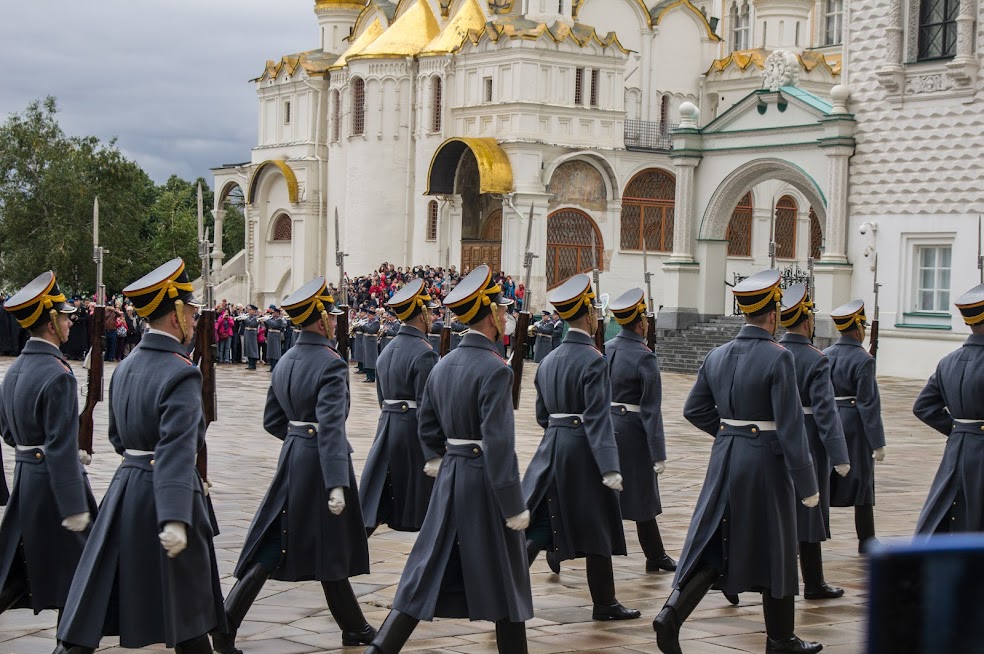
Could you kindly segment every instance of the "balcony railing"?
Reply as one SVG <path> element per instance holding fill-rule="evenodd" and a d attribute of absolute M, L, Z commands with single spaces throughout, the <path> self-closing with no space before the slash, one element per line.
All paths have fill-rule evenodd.
<path fill-rule="evenodd" d="M 673 148 L 673 138 L 670 133 L 679 124 L 634 120 L 626 120 L 624 130 L 624 140 L 627 150 L 654 151 L 667 151 Z"/>

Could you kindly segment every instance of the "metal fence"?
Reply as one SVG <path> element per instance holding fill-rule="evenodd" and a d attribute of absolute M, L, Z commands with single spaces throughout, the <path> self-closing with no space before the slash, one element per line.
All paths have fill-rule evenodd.
<path fill-rule="evenodd" d="M 626 120 L 624 128 L 624 142 L 628 150 L 655 151 L 664 151 L 671 150 L 673 146 L 673 138 L 670 133 L 679 124 L 634 120 Z"/>
<path fill-rule="evenodd" d="M 780 269 L 780 288 L 784 290 L 797 284 L 804 284 L 812 295 L 812 289 L 810 289 L 810 276 L 809 271 L 801 268 L 797 264 L 786 268 Z M 749 276 L 743 275 L 734 272 L 733 276 L 734 280 L 731 284 L 725 282 L 727 286 L 734 287 Z M 733 298 L 733 315 L 738 316 L 742 314 L 738 306 L 737 301 Z"/>

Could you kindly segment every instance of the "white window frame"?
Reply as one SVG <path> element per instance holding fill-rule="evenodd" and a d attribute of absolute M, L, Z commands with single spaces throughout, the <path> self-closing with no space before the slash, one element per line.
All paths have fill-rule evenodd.
<path fill-rule="evenodd" d="M 824 0 L 824 19 L 823 23 L 824 37 L 823 42 L 825 46 L 841 45 L 843 42 L 844 22 L 843 18 L 844 14 L 844 0 Z M 833 21 L 833 27 L 830 25 Z"/>
<path fill-rule="evenodd" d="M 896 327 L 908 327 L 930 329 L 951 329 L 953 317 L 952 311 L 953 287 L 954 256 L 956 233 L 950 232 L 941 233 L 910 233 L 902 235 L 902 271 L 909 271 L 900 275 L 900 293 L 899 304 L 900 310 L 896 318 Z M 928 247 L 950 247 L 951 253 L 950 296 L 946 305 L 938 311 L 924 311 L 919 308 L 918 297 L 920 282 L 920 251 Z M 887 271 L 878 271 L 884 275 Z"/>

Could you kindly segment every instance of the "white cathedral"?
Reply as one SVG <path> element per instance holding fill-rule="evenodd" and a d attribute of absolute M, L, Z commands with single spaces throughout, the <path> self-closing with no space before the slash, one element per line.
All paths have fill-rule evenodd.
<path fill-rule="evenodd" d="M 772 265 L 799 276 L 812 267 L 820 315 L 852 297 L 863 297 L 874 313 L 874 261 L 879 254 L 880 374 L 928 375 L 939 355 L 956 347 L 966 332 L 950 301 L 976 278 L 976 224 L 984 173 L 976 0 L 485 0 L 315 0 L 318 47 L 270 61 L 254 81 L 260 105 L 258 139 L 249 164 L 214 168 L 217 248 L 213 256 L 218 296 L 261 304 L 277 303 L 296 286 L 318 273 L 337 281 L 336 247 L 347 254 L 343 268 L 351 276 L 367 274 L 385 260 L 398 266 L 455 264 L 461 271 L 485 262 L 521 279 L 528 223 L 532 215 L 532 307 L 545 307 L 545 291 L 574 273 L 601 268 L 601 288 L 614 296 L 643 282 L 645 249 L 661 328 L 682 328 L 733 310 L 729 286 L 739 277 Z M 238 186 L 245 197 L 246 249 L 227 257 L 220 246 L 225 199 Z M 829 320 L 818 320 L 818 336 L 833 337 Z"/>

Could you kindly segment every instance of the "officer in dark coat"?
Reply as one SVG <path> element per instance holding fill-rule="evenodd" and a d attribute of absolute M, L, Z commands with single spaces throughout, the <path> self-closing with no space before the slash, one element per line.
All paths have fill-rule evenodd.
<path fill-rule="evenodd" d="M 494 341 L 502 338 L 504 307 L 510 303 L 493 280 L 488 266 L 478 266 L 446 296 L 445 303 L 470 329 L 458 348 L 445 357 L 432 369 L 418 413 L 420 439 L 427 451 L 427 472 L 437 478 L 426 518 L 410 554 L 390 612 L 367 654 L 395 654 L 400 651 L 419 621 L 445 617 L 495 621 L 498 650 L 501 654 L 527 654 L 525 621 L 533 617 L 532 598 L 522 531 L 530 522 L 523 498 L 515 450 L 514 417 L 511 394 L 513 377 L 511 369 L 494 349 Z"/>
<path fill-rule="evenodd" d="M 267 339 L 266 337 L 267 351 L 266 360 L 270 367 L 270 372 L 273 372 L 278 361 L 283 355 L 283 336 L 287 326 L 286 322 L 283 318 L 280 309 L 271 304 L 272 316 L 265 321 Z"/>
<path fill-rule="evenodd" d="M 801 566 L 805 598 L 813 600 L 837 598 L 844 594 L 843 589 L 831 587 L 824 580 L 821 543 L 830 538 L 829 519 L 831 469 L 842 477 L 848 475 L 850 468 L 848 452 L 834 397 L 833 387 L 830 380 L 830 365 L 825 355 L 813 346 L 814 322 L 814 306 L 804 285 L 795 285 L 784 291 L 780 322 L 787 331 L 778 342 L 793 354 L 798 387 L 804 415 L 805 427 L 819 487 L 820 497 L 819 510 L 797 504 L 797 525 Z"/>
<path fill-rule="evenodd" d="M 32 608 L 36 614 L 45 609 L 62 609 L 85 542 L 91 515 L 95 515 L 96 505 L 82 466 L 78 445 L 78 415 L 77 382 L 59 347 L 67 337 L 76 308 L 65 301 L 50 270 L 38 277 L 7 301 L 5 308 L 31 336 L 20 356 L 10 367 L 0 386 L 0 436 L 17 451 L 12 494 L 8 495 L 5 481 L 0 489 L 0 497 L 6 505 L 0 535 L 0 613 L 11 608 Z"/>
<path fill-rule="evenodd" d="M 593 333 L 597 323 L 589 276 L 581 274 L 573 277 L 550 293 L 548 300 L 570 327 L 563 344 L 542 362 L 536 372 L 536 418 L 545 433 L 530 463 L 523 480 L 524 495 L 534 521 L 526 536 L 530 566 L 539 552 L 545 549 L 554 553 L 557 562 L 586 557 L 587 579 L 593 603 L 593 620 L 621 620 L 638 618 L 640 613 L 623 606 L 616 600 L 611 555 L 627 555 L 617 491 L 622 491 L 619 457 L 611 418 L 611 388 L 606 360 L 594 346 Z"/>
<path fill-rule="evenodd" d="M 917 524 L 917 533 L 927 535 L 939 533 L 984 532 L 984 439 L 980 438 L 984 430 L 984 283 L 963 294 L 955 303 L 972 332 L 961 348 L 942 359 L 914 404 L 913 411 L 917 418 L 948 437 L 942 460 Z"/>
<path fill-rule="evenodd" d="M 885 454 L 885 436 L 881 416 L 880 398 L 875 372 L 875 360 L 862 346 L 867 327 L 863 300 L 853 300 L 830 313 L 831 317 L 841 336 L 837 342 L 823 351 L 830 362 L 832 383 L 850 458 L 850 471 L 845 478 L 834 474 L 831 479 L 831 507 L 854 507 L 859 553 L 863 553 L 876 541 L 873 511 L 875 486 L 874 461 L 883 461 Z"/>
<path fill-rule="evenodd" d="M 375 370 L 378 358 L 380 341 L 379 338 L 381 328 L 381 324 L 378 315 L 371 315 L 363 328 L 364 335 L 363 344 L 363 355 L 364 359 L 363 363 L 366 374 L 365 383 L 374 383 L 376 376 Z"/>
<path fill-rule="evenodd" d="M 440 346 L 441 335 L 444 328 L 444 321 L 439 309 L 435 309 L 432 315 L 427 339 L 435 352 L 439 352 Z"/>
<path fill-rule="evenodd" d="M 806 654 L 821 651 L 821 644 L 802 641 L 794 635 L 794 596 L 798 593 L 796 505 L 798 501 L 813 509 L 819 502 L 818 486 L 806 434 L 792 354 L 772 340 L 779 318 L 781 296 L 779 271 L 768 270 L 749 277 L 734 287 L 733 294 L 747 321 L 735 340 L 709 352 L 683 410 L 688 421 L 715 438 L 704 482 L 681 555 L 672 593 L 653 624 L 660 649 L 667 654 L 680 654 L 679 629 L 714 583 L 730 595 L 755 590 L 762 593 L 767 635 L 766 654 L 791 653 Z"/>
<path fill-rule="evenodd" d="M 256 365 L 259 358 L 259 348 L 258 337 L 259 319 L 257 315 L 258 307 L 252 304 L 247 307 L 248 313 L 246 317 L 243 321 L 243 353 L 248 362 L 247 370 L 256 370 Z"/>
<path fill-rule="evenodd" d="M 562 320 L 558 313 L 554 312 L 551 319 L 553 323 L 554 329 L 553 339 L 552 341 L 554 351 L 563 343 L 565 326 L 565 321 Z"/>
<path fill-rule="evenodd" d="M 657 355 L 646 346 L 648 323 L 643 289 L 633 288 L 615 299 L 609 308 L 622 330 L 605 344 L 605 355 L 608 362 L 612 391 L 611 413 L 618 450 L 620 469 L 629 492 L 620 493 L 620 505 L 623 519 L 635 521 L 640 543 L 646 558 L 646 571 L 675 571 L 676 563 L 665 551 L 656 519 L 662 512 L 657 477 L 664 472 L 666 458 L 665 439 L 661 407 L 662 397 L 661 377 Z"/>
<path fill-rule="evenodd" d="M 222 597 L 204 486 L 195 466 L 197 453 L 205 442 L 201 373 L 187 356 L 184 344 L 193 341 L 194 315 L 198 308 L 182 259 L 171 260 L 123 290 L 140 317 L 149 321 L 150 328 L 139 344 L 114 371 L 109 391 L 109 440 L 123 459 L 104 497 L 72 583 L 58 630 L 58 654 L 92 652 L 103 635 L 119 635 L 121 647 L 136 648 L 163 642 L 180 654 L 211 654 L 207 633 L 224 625 Z"/>
<path fill-rule="evenodd" d="M 91 344 L 90 331 L 90 318 L 87 311 L 80 311 L 78 305 L 79 299 L 75 298 L 72 303 L 77 310 L 70 315 L 71 323 L 67 341 L 60 347 L 65 354 L 67 359 L 83 360 Z"/>
<path fill-rule="evenodd" d="M 234 574 L 238 580 L 228 596 L 225 607 L 229 631 L 212 633 L 214 649 L 221 654 L 235 654 L 235 634 L 267 579 L 286 581 L 320 580 L 330 610 L 342 632 L 342 645 L 369 644 L 376 632 L 365 620 L 348 578 L 369 573 L 368 547 L 345 424 L 349 408 L 348 367 L 331 342 L 340 310 L 335 307 L 333 297 L 327 294 L 324 277 L 317 277 L 284 300 L 284 308 L 293 323 L 303 329 L 294 347 L 283 356 L 273 375 L 264 413 L 264 428 L 283 442 L 276 474 L 252 521 Z"/>
<path fill-rule="evenodd" d="M 424 519 L 434 483 L 424 472 L 424 454 L 418 437 L 417 410 L 422 400 L 426 382 L 439 357 L 426 338 L 433 303 L 422 280 L 417 278 L 407 284 L 390 299 L 389 305 L 403 324 L 393 342 L 382 351 L 377 362 L 377 396 L 381 410 L 375 439 L 368 455 L 360 482 L 360 498 L 366 530 L 369 535 L 382 523 L 397 531 L 419 531 Z"/>
<path fill-rule="evenodd" d="M 537 322 L 534 330 L 535 334 L 534 351 L 534 362 L 538 364 L 542 362 L 545 357 L 553 351 L 553 344 L 554 324 L 550 317 L 549 312 L 545 311 L 540 321 Z"/>

